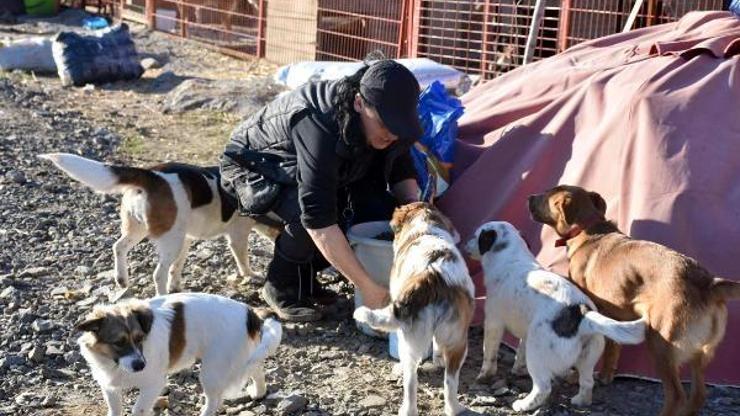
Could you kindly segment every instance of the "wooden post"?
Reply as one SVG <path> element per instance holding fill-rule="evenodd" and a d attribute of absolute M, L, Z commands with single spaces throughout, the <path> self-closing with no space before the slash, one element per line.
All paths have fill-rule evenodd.
<path fill-rule="evenodd" d="M 155 29 L 155 0 L 146 0 L 145 5 L 145 12 L 148 28 L 152 30 Z"/>

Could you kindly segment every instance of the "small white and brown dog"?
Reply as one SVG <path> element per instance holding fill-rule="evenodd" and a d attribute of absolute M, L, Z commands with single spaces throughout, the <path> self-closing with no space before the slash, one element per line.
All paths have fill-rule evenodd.
<path fill-rule="evenodd" d="M 480 227 L 465 247 L 472 258 L 482 261 L 487 294 L 485 309 L 484 342 L 484 361 L 478 380 L 487 382 L 496 374 L 498 348 L 505 330 L 520 339 L 512 372 L 519 372 L 525 364 L 533 383 L 533 389 L 526 397 L 513 403 L 514 411 L 530 411 L 542 405 L 550 394 L 552 379 L 575 367 L 579 376 L 579 393 L 570 400 L 574 405 L 585 406 L 591 404 L 593 383 L 593 369 L 604 349 L 604 336 L 623 344 L 638 344 L 645 338 L 645 321 L 618 322 L 598 313 L 593 302 L 571 282 L 557 274 L 546 270 L 539 264 L 517 229 L 508 222 L 488 222 Z"/>
<path fill-rule="evenodd" d="M 77 327 L 83 334 L 78 340 L 81 352 L 103 392 L 108 408 L 108 416 L 122 416 L 122 393 L 131 388 L 139 388 L 139 395 L 132 412 L 136 416 L 149 415 L 165 385 L 168 372 L 173 373 L 192 366 L 197 358 L 201 361 L 200 381 L 206 400 L 200 416 L 215 415 L 223 399 L 236 396 L 251 379 L 247 392 L 252 398 L 262 398 L 266 392 L 263 366 L 265 358 L 274 353 L 280 343 L 282 335 L 281 325 L 273 319 L 261 320 L 247 305 L 221 296 L 199 293 L 184 293 L 156 297 L 145 301 L 129 300 L 113 305 L 97 306 Z"/>
<path fill-rule="evenodd" d="M 122 288 L 128 287 L 128 252 L 144 238 L 148 238 L 155 246 L 158 256 L 158 263 L 154 272 L 156 295 L 181 291 L 181 274 L 188 250 L 193 240 L 210 239 L 225 235 L 239 271 L 239 276 L 246 279 L 256 275 L 250 267 L 248 252 L 248 236 L 253 228 L 272 240 L 276 238 L 278 230 L 249 217 L 238 215 L 235 200 L 226 194 L 221 186 L 218 167 L 204 167 L 175 163 L 166 163 L 147 169 L 106 164 L 71 154 L 55 153 L 38 155 L 52 162 L 69 176 L 98 192 L 123 194 L 120 210 L 121 223 L 121 236 L 113 246 L 116 284 Z"/>
<path fill-rule="evenodd" d="M 434 341 L 435 351 L 440 356 L 434 361 L 441 361 L 445 365 L 444 395 L 446 415 L 456 415 L 466 410 L 457 399 L 460 369 L 466 357 L 468 332 L 474 309 L 474 287 L 462 256 L 455 245 L 459 240 L 459 235 L 446 217 L 431 205 L 423 202 L 416 202 L 397 208 L 393 215 L 391 226 L 395 235 L 393 243 L 394 260 L 390 277 L 390 289 L 391 303 L 385 309 L 372 310 L 364 306 L 355 310 L 354 318 L 378 330 L 389 332 L 399 330 L 399 356 L 403 372 L 404 396 L 399 415 L 417 415 L 417 367 L 427 352 L 430 344 Z"/>

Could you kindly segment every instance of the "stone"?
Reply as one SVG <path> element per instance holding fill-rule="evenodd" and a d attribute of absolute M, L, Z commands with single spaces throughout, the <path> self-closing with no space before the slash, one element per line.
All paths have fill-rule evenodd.
<path fill-rule="evenodd" d="M 300 394 L 294 392 L 286 397 L 277 405 L 276 412 L 281 415 L 285 415 L 286 416 L 301 410 L 308 404 L 308 400 Z"/>
<path fill-rule="evenodd" d="M 364 408 L 375 408 L 384 407 L 387 402 L 385 398 L 375 395 L 369 395 L 360 401 L 358 404 Z"/>
<path fill-rule="evenodd" d="M 26 360 L 22 357 L 17 355 L 8 355 L 0 359 L 0 369 L 5 369 L 19 366 L 25 364 Z"/>
<path fill-rule="evenodd" d="M 8 299 L 13 298 L 19 295 L 19 291 L 13 286 L 8 286 L 1 292 L 0 293 L 0 298 L 4 299 Z"/>
<path fill-rule="evenodd" d="M 28 358 L 30 361 L 38 363 L 43 361 L 45 357 L 45 353 L 41 346 L 35 346 L 28 354 Z"/>
<path fill-rule="evenodd" d="M 54 328 L 54 324 L 51 321 L 47 320 L 40 319 L 36 319 L 32 324 L 32 330 L 37 333 L 45 333 L 50 331 Z"/>
<path fill-rule="evenodd" d="M 47 267 L 31 267 L 33 268 L 28 268 L 22 271 L 19 275 L 20 278 L 29 277 L 35 277 L 48 276 L 52 274 L 51 268 Z"/>

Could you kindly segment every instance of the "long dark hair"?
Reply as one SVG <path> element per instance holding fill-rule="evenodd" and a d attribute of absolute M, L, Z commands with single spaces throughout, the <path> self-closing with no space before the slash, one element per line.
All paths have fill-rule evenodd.
<path fill-rule="evenodd" d="M 337 92 L 334 98 L 333 103 L 335 110 L 334 117 L 339 127 L 340 133 L 345 142 L 352 147 L 361 146 L 365 144 L 359 113 L 356 112 L 354 108 L 355 97 L 359 93 L 360 85 L 360 80 L 367 70 L 369 66 L 365 64 L 355 73 L 342 79 L 337 86 Z"/>

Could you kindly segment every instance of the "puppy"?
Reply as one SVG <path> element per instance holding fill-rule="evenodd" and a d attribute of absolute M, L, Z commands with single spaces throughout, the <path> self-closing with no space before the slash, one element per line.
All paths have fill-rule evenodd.
<path fill-rule="evenodd" d="M 149 238 L 153 243 L 159 256 L 154 278 L 157 295 L 181 291 L 180 278 L 189 247 L 194 239 L 211 239 L 222 235 L 226 236 L 241 277 L 245 279 L 256 275 L 250 267 L 248 253 L 248 236 L 253 227 L 274 242 L 279 230 L 250 218 L 236 214 L 236 201 L 225 193 L 221 187 L 218 167 L 203 168 L 185 164 L 167 163 L 148 169 L 109 165 L 71 154 L 57 153 L 38 156 L 52 162 L 69 176 L 98 192 L 109 193 L 124 193 L 120 210 L 121 221 L 121 236 L 114 245 L 115 281 L 119 287 L 126 288 L 129 280 L 127 254 L 133 247 L 145 238 Z"/>
<path fill-rule="evenodd" d="M 375 311 L 362 306 L 353 313 L 355 319 L 379 330 L 388 332 L 399 330 L 399 355 L 403 371 L 404 387 L 404 396 L 399 415 L 417 415 L 417 368 L 432 341 L 443 358 L 445 369 L 444 389 L 445 415 L 456 415 L 466 410 L 457 399 L 459 372 L 467 353 L 467 335 L 474 308 L 474 287 L 463 259 L 455 244 L 460 238 L 450 221 L 437 210 L 427 203 L 417 202 L 397 208 L 393 215 L 391 226 L 395 234 L 393 245 L 394 257 L 390 278 L 391 305 Z"/>
<path fill-rule="evenodd" d="M 250 378 L 252 382 L 247 391 L 251 398 L 262 398 L 266 392 L 263 365 L 264 359 L 275 352 L 281 340 L 282 330 L 278 322 L 271 319 L 262 322 L 247 305 L 220 296 L 198 293 L 162 295 L 145 301 L 131 300 L 113 305 L 96 307 L 76 328 L 84 333 L 78 340 L 81 352 L 103 392 L 108 408 L 108 416 L 122 415 L 122 392 L 130 388 L 139 388 L 139 396 L 131 413 L 136 416 L 151 414 L 153 406 L 165 385 L 168 371 L 173 373 L 192 366 L 196 359 L 201 360 L 200 381 L 206 400 L 200 416 L 215 415 L 224 397 L 234 397 Z"/>
<path fill-rule="evenodd" d="M 726 300 L 740 298 L 740 283 L 715 277 L 695 260 L 659 244 L 647 241 L 635 240 L 621 233 L 614 223 L 605 219 L 606 203 L 600 195 L 575 186 L 558 186 L 544 193 L 528 197 L 529 210 L 534 220 L 552 227 L 563 238 L 556 243 L 567 247 L 570 278 L 593 299 L 600 311 L 612 318 L 620 320 L 645 318 L 648 326 L 646 339 L 656 370 L 664 385 L 665 401 L 661 415 L 692 415 L 697 413 L 705 401 L 704 371 L 724 335 L 727 319 Z M 612 381 L 619 355 L 619 345 L 608 342 L 603 362 L 604 382 Z M 692 364 L 692 386 L 689 401 L 685 404 L 685 394 L 680 381 L 679 366 L 688 361 Z"/>
<path fill-rule="evenodd" d="M 465 247 L 471 257 L 482 262 L 487 290 L 484 344 L 484 361 L 478 380 L 489 380 L 497 371 L 496 356 L 505 329 L 520 339 L 513 369 L 516 373 L 525 363 L 533 382 L 533 389 L 526 397 L 513 403 L 514 411 L 530 411 L 542 405 L 549 395 L 553 377 L 563 374 L 574 366 L 579 372 L 579 392 L 570 402 L 578 406 L 590 405 L 592 399 L 593 369 L 604 349 L 604 336 L 624 344 L 635 344 L 644 341 L 645 321 L 617 322 L 598 313 L 593 302 L 573 284 L 557 274 L 547 271 L 539 265 L 517 229 L 507 222 L 490 222 L 481 226 Z"/>

